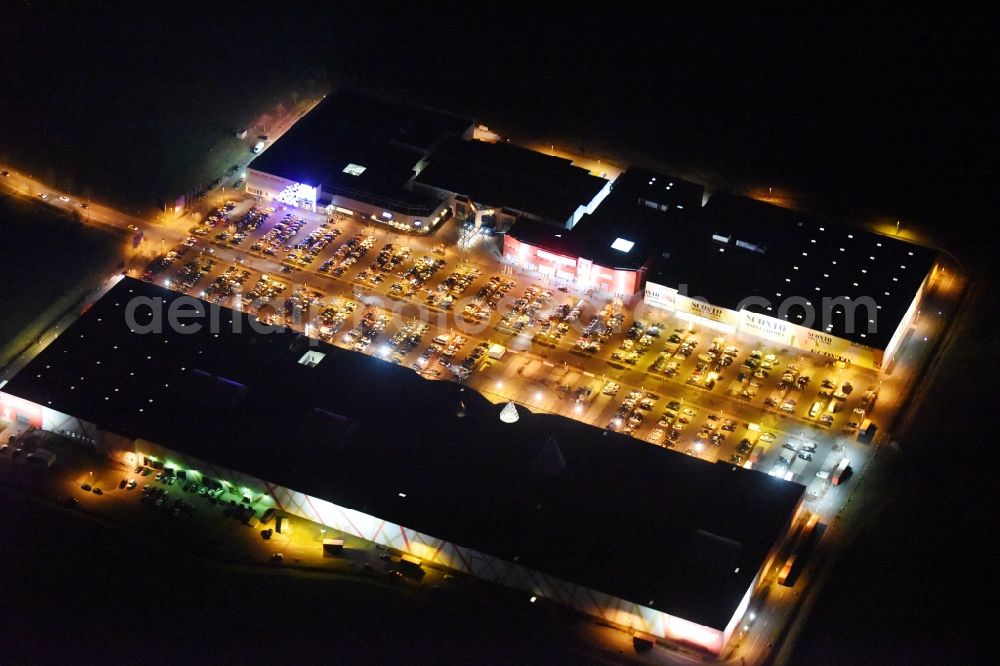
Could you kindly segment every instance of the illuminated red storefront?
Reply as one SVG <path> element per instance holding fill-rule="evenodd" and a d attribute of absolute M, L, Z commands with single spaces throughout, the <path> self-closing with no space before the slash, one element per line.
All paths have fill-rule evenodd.
<path fill-rule="evenodd" d="M 519 240 L 509 234 L 504 237 L 503 252 L 505 258 L 515 264 L 524 268 L 571 282 L 580 288 L 593 288 L 615 294 L 631 295 L 639 291 L 642 287 L 646 271 L 645 267 L 637 269 L 608 267 L 585 258 L 557 252 Z"/>

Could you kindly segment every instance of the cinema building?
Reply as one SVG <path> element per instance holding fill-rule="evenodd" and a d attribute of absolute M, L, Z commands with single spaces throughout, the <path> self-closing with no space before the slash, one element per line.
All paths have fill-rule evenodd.
<path fill-rule="evenodd" d="M 402 102 L 368 92 L 344 86 L 329 96 L 254 160 L 247 170 L 246 191 L 262 199 L 311 211 L 324 210 L 357 217 L 409 233 L 427 233 L 450 216 L 449 208 L 442 198 L 412 190 L 413 177 L 424 167 L 427 158 L 442 144 L 450 139 L 462 140 L 472 138 L 473 119 Z"/>
<path fill-rule="evenodd" d="M 710 463 L 558 416 L 495 404 L 455 383 L 427 380 L 402 367 L 308 339 L 286 328 L 267 334 L 254 330 L 248 316 L 126 277 L 0 390 L 3 418 L 50 430 L 129 465 L 141 464 L 220 490 L 224 498 L 262 512 L 270 508 L 409 554 L 430 565 L 461 571 L 576 610 L 620 627 L 721 654 L 740 625 L 770 566 L 786 555 L 790 531 L 800 513 L 804 487 L 725 463 Z M 216 316 L 222 327 L 156 331 L 156 298 L 165 313 L 181 298 Z M 375 386 L 379 399 L 355 389 L 359 385 Z M 393 418 L 386 418 L 385 405 L 393 405 Z"/>

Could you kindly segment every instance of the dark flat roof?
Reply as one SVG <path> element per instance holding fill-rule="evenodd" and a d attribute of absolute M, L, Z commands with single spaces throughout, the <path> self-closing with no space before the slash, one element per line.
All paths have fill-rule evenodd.
<path fill-rule="evenodd" d="M 492 143 L 478 141 L 450 140 L 443 145 L 430 157 L 428 166 L 417 176 L 414 182 L 447 191 L 468 196 L 480 204 L 510 208 L 532 216 L 562 224 L 566 222 L 579 206 L 588 204 L 607 183 L 605 179 L 592 175 L 585 169 L 571 165 L 571 160 L 547 155 L 504 142 Z"/>
<path fill-rule="evenodd" d="M 609 268 L 635 270 L 650 266 L 658 255 L 663 239 L 673 233 L 681 222 L 700 208 L 702 187 L 640 169 L 630 168 L 613 182 L 610 194 L 605 198 L 592 214 L 586 214 L 570 231 L 530 220 L 518 220 L 508 234 L 519 240 L 569 257 L 582 257 Z M 648 183 L 658 178 L 664 179 L 665 186 L 670 184 L 669 197 L 661 196 L 658 201 L 669 201 L 665 210 L 655 209 L 642 203 L 650 195 Z M 635 244 L 627 253 L 611 246 L 619 238 Z"/>
<path fill-rule="evenodd" d="M 153 441 L 181 452 L 349 507 L 570 581 L 718 629 L 724 629 L 771 548 L 789 524 L 804 487 L 723 463 L 712 464 L 557 416 L 532 414 L 519 406 L 520 420 L 511 426 L 498 421 L 500 408 L 471 390 L 449 382 L 424 380 L 411 371 L 375 358 L 308 341 L 288 329 L 269 335 L 253 332 L 246 315 L 212 305 L 222 326 L 217 335 L 206 325 L 199 332 L 132 333 L 123 314 L 132 297 L 162 298 L 165 306 L 182 295 L 126 277 L 8 383 L 3 391 L 94 423 L 107 431 Z M 540 473 L 534 463 L 549 438 L 554 438 L 565 462 L 565 472 L 551 477 Z M 327 354 L 314 368 L 297 363 L 309 348 Z M 140 324 L 152 319 L 146 308 L 138 308 Z M 230 321 L 239 322 L 244 333 L 233 333 Z"/>
<path fill-rule="evenodd" d="M 472 123 L 471 119 L 408 104 L 344 86 L 328 97 L 250 163 L 253 169 L 314 186 L 322 185 L 325 191 L 375 203 L 394 210 L 403 210 L 408 207 L 433 209 L 437 203 L 432 197 L 406 190 L 403 186 L 412 178 L 417 162 L 448 136 L 460 136 Z M 343 171 L 351 163 L 365 168 L 357 177 Z"/>
<path fill-rule="evenodd" d="M 936 251 L 895 238 L 837 225 L 815 217 L 737 195 L 715 193 L 686 228 L 663 239 L 663 253 L 647 279 L 673 288 L 685 283 L 688 295 L 705 297 L 712 304 L 736 310 L 745 298 L 759 295 L 772 301 L 771 309 L 750 305 L 751 310 L 778 317 L 781 300 L 798 296 L 812 303 L 818 315 L 811 328 L 875 348 L 885 348 L 936 258 Z M 854 301 L 867 295 L 876 303 L 874 331 L 868 332 L 868 322 L 859 317 L 851 331 L 842 309 L 835 309 L 827 328 L 820 319 L 822 297 L 846 297 Z M 788 307 L 784 319 L 805 326 L 803 307 Z M 859 315 L 866 314 L 866 308 L 858 308 Z"/>
<path fill-rule="evenodd" d="M 585 215 L 571 231 L 529 219 L 518 220 L 507 234 L 520 241 L 571 257 L 582 257 L 609 268 L 636 270 L 651 264 L 651 258 L 656 256 L 664 225 L 669 226 L 669 221 L 652 211 L 631 207 L 618 206 L 609 196 L 598 208 L 593 215 Z M 635 243 L 627 253 L 616 249 L 611 246 L 619 238 Z"/>
<path fill-rule="evenodd" d="M 663 210 L 679 209 L 693 212 L 701 207 L 705 186 L 665 174 L 633 166 L 619 176 L 614 183 L 614 189 L 619 196 L 628 198 L 634 203 L 648 207 L 655 203 L 665 207 Z"/>

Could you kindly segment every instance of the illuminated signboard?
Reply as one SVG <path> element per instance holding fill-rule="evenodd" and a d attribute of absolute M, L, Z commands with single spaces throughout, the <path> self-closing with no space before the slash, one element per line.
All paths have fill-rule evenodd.
<path fill-rule="evenodd" d="M 745 310 L 741 314 L 741 320 L 739 326 L 739 330 L 769 341 L 789 345 L 794 344 L 795 334 L 798 327 L 779 319 Z"/>
<path fill-rule="evenodd" d="M 692 299 L 688 299 L 687 305 L 689 311 L 693 314 L 717 321 L 721 321 L 724 316 L 724 309 L 720 307 L 711 305 L 711 304 Z"/>
<path fill-rule="evenodd" d="M 644 302 L 650 306 L 668 310 L 674 310 L 676 305 L 676 300 L 677 290 L 672 288 L 647 281 L 644 294 Z"/>
<path fill-rule="evenodd" d="M 315 209 L 315 205 L 317 196 L 316 188 L 305 184 L 297 183 L 292 183 L 281 190 L 275 198 L 279 201 L 286 204 L 294 206 L 303 206 Z"/>
<path fill-rule="evenodd" d="M 305 184 L 299 184 L 295 191 L 299 200 L 309 202 L 315 204 L 316 198 L 316 188 Z"/>
<path fill-rule="evenodd" d="M 710 304 L 700 300 L 679 294 L 675 298 L 676 304 L 675 311 L 678 318 L 730 334 L 735 332 L 740 320 L 739 314 L 731 310 Z"/>
<path fill-rule="evenodd" d="M 263 172 L 251 169 L 248 169 L 249 176 L 252 178 L 255 183 L 268 183 L 272 185 L 276 188 L 284 188 L 296 185 L 293 181 Z"/>
<path fill-rule="evenodd" d="M 832 347 L 838 339 L 830 335 L 825 334 L 812 330 L 806 329 L 805 332 L 806 339 L 815 346 L 827 348 Z"/>

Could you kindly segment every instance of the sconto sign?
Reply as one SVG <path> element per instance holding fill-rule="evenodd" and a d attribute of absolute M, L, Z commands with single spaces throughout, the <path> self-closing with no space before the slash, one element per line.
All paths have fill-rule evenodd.
<path fill-rule="evenodd" d="M 708 303 L 686 295 L 673 288 L 647 282 L 644 291 L 644 302 L 650 306 L 672 311 L 678 319 L 729 335 L 738 331 L 774 344 L 822 355 L 834 359 L 842 359 L 862 367 L 879 369 L 882 353 L 876 349 L 842 338 L 764 314 L 744 309 L 737 311 Z"/>
<path fill-rule="evenodd" d="M 689 308 L 691 313 L 717 321 L 721 321 L 723 318 L 723 309 L 703 302 L 691 299 L 689 302 Z"/>
<path fill-rule="evenodd" d="M 714 305 L 701 300 L 678 293 L 675 297 L 675 313 L 678 318 L 700 325 L 729 334 L 735 333 L 741 317 L 738 312 Z"/>
<path fill-rule="evenodd" d="M 783 322 L 749 313 L 744 317 L 745 327 L 752 330 L 766 331 L 772 333 L 784 334 L 788 332 L 788 326 Z"/>
<path fill-rule="evenodd" d="M 829 347 L 833 345 L 834 339 L 832 336 L 827 335 L 811 330 L 806 330 L 806 337 L 808 341 L 821 346 Z"/>
<path fill-rule="evenodd" d="M 766 340 L 783 344 L 793 345 L 798 327 L 792 325 L 780 320 L 767 316 L 743 310 L 739 328 L 742 332 L 746 332 Z"/>

